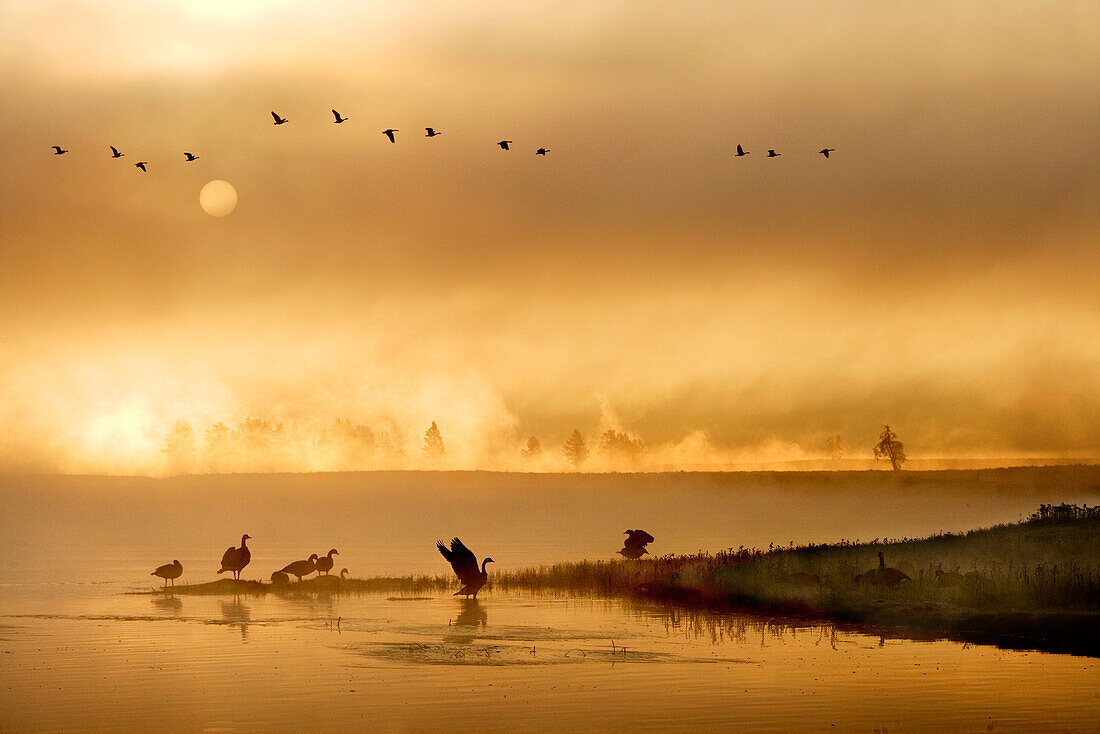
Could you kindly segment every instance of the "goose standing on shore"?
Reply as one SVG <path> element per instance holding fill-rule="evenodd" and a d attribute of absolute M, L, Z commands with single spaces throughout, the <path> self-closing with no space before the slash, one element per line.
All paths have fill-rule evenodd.
<path fill-rule="evenodd" d="M 878 568 L 870 570 L 862 574 L 857 575 L 854 579 L 857 583 L 892 587 L 896 586 L 903 581 L 910 580 L 910 577 L 898 569 L 885 566 L 884 555 L 881 551 L 877 553 L 879 562 Z"/>
<path fill-rule="evenodd" d="M 281 572 L 296 576 L 300 583 L 303 577 L 317 570 L 317 566 L 318 554 L 312 554 L 307 560 L 299 560 L 289 564 L 281 570 Z"/>
<path fill-rule="evenodd" d="M 151 575 L 157 576 L 165 580 L 165 586 L 167 586 L 170 579 L 174 587 L 174 580 L 182 575 L 183 571 L 183 566 L 178 560 L 174 560 L 171 564 L 160 565 Z"/>
<path fill-rule="evenodd" d="M 252 537 L 246 534 L 242 536 L 240 548 L 230 547 L 223 555 L 221 562 L 221 567 L 217 573 L 220 574 L 226 571 L 230 571 L 234 573 L 234 578 L 239 580 L 240 571 L 249 564 L 251 558 L 251 554 L 245 542 Z"/>
<path fill-rule="evenodd" d="M 334 567 L 334 561 L 332 557 L 335 553 L 337 555 L 340 553 L 334 548 L 330 550 L 326 556 L 318 557 L 316 563 L 316 572 L 328 575 L 329 571 Z"/>
<path fill-rule="evenodd" d="M 451 542 L 449 551 L 442 541 L 437 541 L 437 547 L 442 556 L 450 563 L 456 575 L 463 584 L 462 588 L 453 595 L 462 595 L 471 596 L 475 599 L 478 592 L 487 581 L 486 563 L 495 562 L 491 557 L 487 557 L 483 560 L 479 570 L 476 558 L 472 552 L 456 537 Z"/>

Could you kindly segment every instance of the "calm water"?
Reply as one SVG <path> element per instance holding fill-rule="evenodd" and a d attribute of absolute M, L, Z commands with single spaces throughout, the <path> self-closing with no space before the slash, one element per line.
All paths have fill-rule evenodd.
<path fill-rule="evenodd" d="M 1042 501 L 1096 501 L 1096 475 L 1086 474 L 979 481 L 928 481 L 899 485 L 830 481 L 808 486 L 809 478 L 725 483 L 709 478 L 572 477 L 567 479 L 435 475 L 199 478 L 163 481 L 58 478 L 2 480 L 0 575 L 0 731 L 170 730 L 189 731 L 336 730 L 425 731 L 446 727 L 480 731 L 663 731 L 1096 731 L 1100 724 L 1100 664 L 1097 660 L 945 642 L 917 642 L 739 616 L 698 615 L 620 602 L 489 593 L 470 605 L 447 596 L 319 595 L 249 597 L 134 594 L 153 588 L 152 567 L 178 557 L 186 567 L 182 583 L 212 580 L 222 550 L 248 531 L 254 556 L 245 577 L 260 578 L 293 559 L 338 546 L 337 569 L 347 565 L 355 575 L 446 571 L 431 542 L 458 532 L 479 555 L 489 553 L 508 568 L 563 558 L 610 557 L 625 527 L 643 526 L 657 536 L 657 553 L 780 541 L 912 535 L 1012 520 Z"/>

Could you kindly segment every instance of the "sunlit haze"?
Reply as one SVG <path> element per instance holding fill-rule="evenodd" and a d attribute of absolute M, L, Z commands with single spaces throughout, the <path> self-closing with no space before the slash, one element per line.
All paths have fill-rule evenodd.
<path fill-rule="evenodd" d="M 924 2 L 466 3 L 142 2 L 0 2 L 0 252 L 0 470 L 133 473 L 398 468 L 565 469 L 561 445 L 578 428 L 593 450 L 586 469 L 683 468 L 821 458 L 827 437 L 840 434 L 847 458 L 867 458 L 884 423 L 898 432 L 911 458 L 1095 458 L 1100 450 L 1100 5 L 1095 2 Z M 625 465 L 596 450 L 607 429 L 643 442 L 647 451 Z M 208 216 L 198 191 L 216 179 L 232 183 L 237 199 L 228 216 Z M 442 458 L 424 458 L 424 433 L 435 420 L 447 451 Z M 520 454 L 531 435 L 542 443 L 541 460 Z M 173 457 L 166 435 L 195 447 Z M 229 443 L 212 448 L 220 422 Z"/>

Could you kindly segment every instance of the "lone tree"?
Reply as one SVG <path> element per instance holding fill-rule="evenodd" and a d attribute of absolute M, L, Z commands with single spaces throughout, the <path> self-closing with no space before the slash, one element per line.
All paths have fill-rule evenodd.
<path fill-rule="evenodd" d="M 435 421 L 433 421 L 424 436 L 424 444 L 422 450 L 426 458 L 433 459 L 439 458 L 445 455 L 445 447 L 439 430 Z"/>
<path fill-rule="evenodd" d="M 904 451 L 904 446 L 897 438 L 896 434 L 891 431 L 890 427 L 887 424 L 880 435 L 880 440 L 873 449 L 875 459 L 889 459 L 892 465 L 894 472 L 900 470 L 902 464 L 907 460 Z"/>
<path fill-rule="evenodd" d="M 542 451 L 541 445 L 536 436 L 531 436 L 528 440 L 525 448 L 521 449 L 521 453 L 526 459 L 531 460 L 541 457 Z"/>
<path fill-rule="evenodd" d="M 575 428 L 563 446 L 563 455 L 565 459 L 573 465 L 575 469 L 579 470 L 579 466 L 588 458 L 589 454 L 584 438 L 578 430 Z"/>

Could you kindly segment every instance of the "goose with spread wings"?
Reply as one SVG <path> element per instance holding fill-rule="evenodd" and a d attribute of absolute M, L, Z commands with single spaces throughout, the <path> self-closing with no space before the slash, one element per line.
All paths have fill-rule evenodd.
<path fill-rule="evenodd" d="M 486 563 L 495 562 L 491 557 L 487 557 L 483 560 L 479 569 L 476 556 L 456 537 L 451 540 L 450 549 L 441 541 L 437 541 L 437 547 L 442 556 L 450 563 L 456 575 L 463 584 L 462 588 L 453 595 L 473 596 L 476 600 L 477 594 L 487 581 Z"/>

